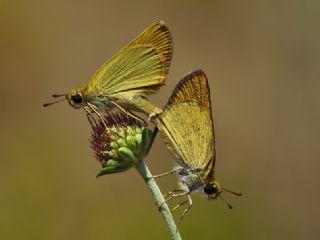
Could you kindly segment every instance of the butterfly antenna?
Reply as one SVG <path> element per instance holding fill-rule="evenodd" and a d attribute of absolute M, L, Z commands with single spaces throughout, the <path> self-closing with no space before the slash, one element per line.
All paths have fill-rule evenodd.
<path fill-rule="evenodd" d="M 68 95 L 66 94 L 52 94 L 53 99 L 54 98 L 61 97 L 65 97 Z"/>
<path fill-rule="evenodd" d="M 221 195 L 220 193 L 219 195 L 218 195 L 220 199 L 224 202 L 225 202 L 225 203 L 228 207 L 229 209 L 233 209 L 233 206 L 226 201 Z"/>
<path fill-rule="evenodd" d="M 54 98 L 63 97 L 65 97 L 52 102 L 43 104 L 43 107 L 45 107 L 55 104 L 64 100 L 66 100 L 66 98 L 67 94 L 53 94 L 52 97 Z"/>
<path fill-rule="evenodd" d="M 232 191 L 224 188 L 220 188 L 223 190 L 234 195 L 238 196 L 242 196 L 242 194 L 237 192 Z"/>

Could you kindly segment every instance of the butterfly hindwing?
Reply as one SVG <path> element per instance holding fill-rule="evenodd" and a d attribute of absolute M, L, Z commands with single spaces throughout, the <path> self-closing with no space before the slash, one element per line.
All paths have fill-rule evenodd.
<path fill-rule="evenodd" d="M 175 156 L 181 161 L 193 169 L 204 169 L 206 175 L 212 171 L 215 159 L 214 133 L 210 96 L 210 91 L 207 79 L 203 71 L 197 70 L 185 76 L 178 84 L 174 90 L 168 102 L 158 120 L 159 126 L 165 141 L 172 150 Z"/>

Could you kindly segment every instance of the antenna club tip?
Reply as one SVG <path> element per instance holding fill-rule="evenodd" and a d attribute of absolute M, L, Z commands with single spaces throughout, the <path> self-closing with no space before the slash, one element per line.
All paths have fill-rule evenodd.
<path fill-rule="evenodd" d="M 68 95 L 66 94 L 52 94 L 52 97 L 55 98 L 61 97 L 65 97 Z"/>
<path fill-rule="evenodd" d="M 47 103 L 45 103 L 41 106 L 45 107 L 55 104 L 62 101 L 66 100 L 66 98 L 65 97 L 60 99 L 59 99 L 55 101 Z M 66 96 L 65 94 L 61 95 L 63 94 L 59 95 L 56 94 L 57 95 L 55 95 L 55 94 L 51 96 L 55 97 L 59 97 Z"/>

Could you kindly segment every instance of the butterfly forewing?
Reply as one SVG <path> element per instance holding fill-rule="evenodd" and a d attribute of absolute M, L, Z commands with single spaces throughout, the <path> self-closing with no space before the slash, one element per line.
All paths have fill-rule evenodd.
<path fill-rule="evenodd" d="M 89 82 L 88 91 L 97 91 L 101 94 L 106 95 L 110 95 L 122 92 L 143 93 L 148 93 L 153 91 L 164 84 L 166 77 L 168 73 L 172 55 L 173 44 L 171 35 L 169 30 L 163 22 L 159 21 L 149 27 L 135 39 L 102 66 L 98 70 L 93 76 Z"/>
<path fill-rule="evenodd" d="M 186 164 L 193 169 L 203 169 L 206 176 L 212 171 L 215 159 L 214 133 L 210 97 L 210 92 L 208 82 L 204 73 L 200 70 L 190 73 L 183 78 L 174 90 L 170 99 L 158 121 L 158 125 L 166 142 L 173 151 L 176 156 Z"/>

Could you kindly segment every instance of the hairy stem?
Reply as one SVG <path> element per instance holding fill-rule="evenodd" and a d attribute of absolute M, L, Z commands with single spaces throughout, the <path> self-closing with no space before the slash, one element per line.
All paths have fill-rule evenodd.
<path fill-rule="evenodd" d="M 167 226 L 172 240 L 182 240 L 182 239 L 174 221 L 174 219 L 167 204 L 162 204 L 166 201 L 165 200 L 157 184 L 149 170 L 144 161 L 141 161 L 136 167 L 138 171 L 143 178 L 147 186 L 151 192 L 154 199 L 157 207 L 161 207 L 160 208 L 159 210 Z"/>

